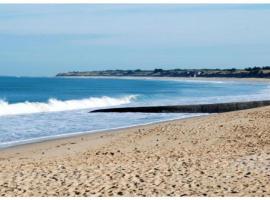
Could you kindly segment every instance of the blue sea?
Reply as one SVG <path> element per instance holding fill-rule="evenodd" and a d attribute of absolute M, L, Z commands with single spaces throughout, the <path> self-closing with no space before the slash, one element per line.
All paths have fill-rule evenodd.
<path fill-rule="evenodd" d="M 154 114 L 138 113 L 89 113 L 92 109 L 102 108 L 126 106 L 169 105 L 224 102 L 258 100 L 270 100 L 270 85 L 266 82 L 195 80 L 178 79 L 126 78 L 62 78 L 58 77 L 48 78 L 1 77 L 0 78 L 0 148 L 39 141 L 69 136 L 86 132 L 94 132 L 157 122 L 162 121 L 192 117 L 197 116 L 202 114 L 170 113 L 158 113 Z"/>

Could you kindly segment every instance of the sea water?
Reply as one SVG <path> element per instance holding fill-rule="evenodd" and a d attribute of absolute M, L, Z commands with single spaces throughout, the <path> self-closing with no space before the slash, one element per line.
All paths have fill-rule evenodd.
<path fill-rule="evenodd" d="M 168 105 L 224 102 L 258 100 L 270 100 L 270 88 L 269 83 L 265 82 L 231 81 L 195 80 L 180 79 L 128 78 L 62 78 L 58 77 L 48 78 L 0 77 L 0 148 L 37 141 L 69 136 L 86 132 L 94 132 L 151 123 L 168 120 L 186 118 L 200 115 L 202 114 L 171 113 L 89 113 L 89 111 L 100 108 L 128 106 Z"/>

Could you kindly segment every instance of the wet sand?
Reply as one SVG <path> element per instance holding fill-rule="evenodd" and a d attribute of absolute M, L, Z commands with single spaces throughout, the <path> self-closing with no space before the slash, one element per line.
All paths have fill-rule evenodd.
<path fill-rule="evenodd" d="M 270 107 L 259 108 L 241 111 L 211 115 L 182 120 L 178 120 L 114 131 L 80 136 L 14 147 L 0 151 L 0 195 L 5 196 L 270 196 Z"/>

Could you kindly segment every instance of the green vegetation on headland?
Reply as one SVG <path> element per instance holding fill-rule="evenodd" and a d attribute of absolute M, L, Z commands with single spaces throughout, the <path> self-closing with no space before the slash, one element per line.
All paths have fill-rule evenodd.
<path fill-rule="evenodd" d="M 163 69 L 145 70 L 139 70 L 141 69 L 133 70 L 114 70 L 94 71 L 88 71 L 82 72 L 76 71 L 64 73 L 60 73 L 55 76 L 125 76 L 148 77 L 204 77 L 237 78 L 270 78 L 270 65 L 265 67 L 257 67 L 241 69 L 234 69 L 236 68 L 228 69 L 175 69 L 167 70 Z"/>

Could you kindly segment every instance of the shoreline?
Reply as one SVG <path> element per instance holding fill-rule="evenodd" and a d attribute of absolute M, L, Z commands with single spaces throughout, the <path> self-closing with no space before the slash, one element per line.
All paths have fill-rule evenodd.
<path fill-rule="evenodd" d="M 120 130 L 107 131 L 102 133 L 91 134 L 32 144 L 1 150 L 0 161 L 0 195 L 7 196 L 270 196 L 270 176 L 269 172 L 270 160 L 270 106 L 260 108 L 216 114 L 133 127 Z"/>
<path fill-rule="evenodd" d="M 90 134 L 100 133 L 104 133 L 116 130 L 122 130 L 134 127 L 147 126 L 147 125 L 156 124 L 163 122 L 167 122 L 171 121 L 187 119 L 208 115 L 220 113 L 233 112 L 231 111 L 245 110 L 255 108 L 268 106 L 270 105 L 270 101 L 251 101 L 247 102 L 238 102 L 210 104 L 186 105 L 162 106 L 135 107 L 110 108 L 104 109 L 98 109 L 90 112 L 119 112 L 117 113 L 126 112 L 131 112 L 138 113 L 136 112 L 155 113 L 164 113 L 168 112 L 169 113 L 173 112 L 176 113 L 186 114 L 188 115 L 179 116 L 174 118 L 168 119 L 159 120 L 155 121 L 129 125 L 112 128 L 109 128 L 97 130 L 92 130 L 75 132 L 65 133 L 60 133 L 60 134 L 41 137 L 9 142 L 0 143 L 0 150 L 13 147 L 30 144 L 36 143 L 40 143 L 48 141 L 68 138 L 73 137 L 77 137 Z"/>
<path fill-rule="evenodd" d="M 216 115 L 214 114 L 207 114 L 203 113 L 200 115 L 196 116 L 192 116 L 183 118 L 179 118 L 163 120 L 151 122 L 140 124 L 138 124 L 127 126 L 115 128 L 111 128 L 99 130 L 89 131 L 84 131 L 71 133 L 67 133 L 51 136 L 32 139 L 15 142 L 17 144 L 12 144 L 9 146 L 0 147 L 0 154 L 2 150 L 3 151 L 10 149 L 32 145 L 45 143 L 53 141 L 57 141 L 75 138 L 86 136 L 104 134 L 109 134 L 120 131 L 128 131 L 131 129 L 141 128 L 153 125 L 161 124 L 169 122 L 180 121 L 189 119 L 198 118 L 210 115 Z"/>
<path fill-rule="evenodd" d="M 59 139 L 87 134 L 92 134 L 105 131 L 116 130 L 131 127 L 138 126 L 146 124 L 145 123 L 133 125 L 132 125 L 125 127 L 111 128 L 99 130 L 89 131 L 85 131 L 66 133 L 56 135 L 37 138 L 24 140 L 16 142 L 9 142 L 2 144 L 0 144 L 0 151 L 3 149 L 9 148 L 15 146 L 23 145 L 25 144 L 38 143 L 43 141 Z M 248 78 L 241 79 L 239 78 L 192 78 L 172 77 L 119 77 L 115 76 L 110 77 L 99 76 L 95 77 L 53 77 L 56 78 L 102 78 L 100 79 L 106 78 L 127 79 L 143 79 L 167 81 L 168 80 L 179 80 L 200 81 L 219 81 L 223 80 L 234 81 L 245 81 L 258 82 L 258 79 Z M 150 123 L 146 123 L 147 124 L 157 123 L 159 122 L 148 122 Z M 270 79 L 268 80 L 261 80 L 264 82 L 270 81 Z M 168 120 L 161 120 L 164 121 L 170 121 L 170 119 Z"/>
<path fill-rule="evenodd" d="M 144 80 L 148 80 L 146 79 L 153 80 L 180 80 L 199 81 L 231 81 L 256 82 L 270 82 L 270 78 L 236 78 L 218 77 L 162 77 L 138 76 L 60 76 L 56 77 L 56 76 L 53 78 L 91 78 L 104 79 L 108 78 L 121 79 L 127 79 Z"/>

